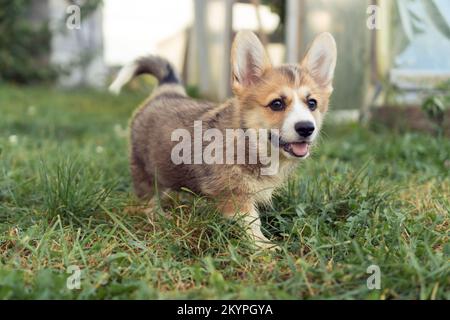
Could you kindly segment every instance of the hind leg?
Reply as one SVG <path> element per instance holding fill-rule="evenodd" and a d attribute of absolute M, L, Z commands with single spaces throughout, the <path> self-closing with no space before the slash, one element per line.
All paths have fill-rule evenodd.
<path fill-rule="evenodd" d="M 131 159 L 131 173 L 133 181 L 133 187 L 136 195 L 140 200 L 145 201 L 145 205 L 136 207 L 134 208 L 133 212 L 137 212 L 146 214 L 149 218 L 153 220 L 155 213 L 157 209 L 160 205 L 160 201 L 166 199 L 168 196 L 168 189 L 161 188 L 155 187 L 156 181 L 153 176 L 148 174 L 143 166 L 141 162 Z"/>
<path fill-rule="evenodd" d="M 133 183 L 133 187 L 136 195 L 139 199 L 144 200 L 150 200 L 154 195 L 154 184 L 155 182 L 152 176 L 148 174 L 145 170 L 144 166 L 141 162 L 136 159 L 131 159 L 131 164 L 130 166 Z"/>
<path fill-rule="evenodd" d="M 142 202 L 151 202 L 154 197 L 154 181 L 153 177 L 146 172 L 143 163 L 136 158 L 131 156 L 130 163 L 130 170 L 134 192 L 138 199 Z M 126 212 L 130 214 L 142 214 L 146 209 L 148 205 L 136 204 L 130 206 L 126 208 Z"/>

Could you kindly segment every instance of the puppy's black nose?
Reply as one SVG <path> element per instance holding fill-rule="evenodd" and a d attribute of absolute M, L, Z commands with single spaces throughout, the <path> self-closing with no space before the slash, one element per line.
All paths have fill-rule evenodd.
<path fill-rule="evenodd" d="M 306 138 L 310 136 L 311 136 L 315 129 L 315 127 L 313 123 L 308 121 L 302 121 L 304 122 L 299 122 L 295 124 L 295 129 L 298 134 L 302 137 Z"/>

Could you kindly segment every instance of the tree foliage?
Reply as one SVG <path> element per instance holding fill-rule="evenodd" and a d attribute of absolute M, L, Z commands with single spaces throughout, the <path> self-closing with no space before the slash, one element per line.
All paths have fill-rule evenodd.
<path fill-rule="evenodd" d="M 51 65 L 49 61 L 51 46 L 52 31 L 50 29 L 48 19 L 32 19 L 34 14 L 32 7 L 33 0 L 0 0 L 0 81 L 5 81 L 24 84 L 54 80 L 58 74 L 62 70 L 56 66 Z M 72 0 L 66 0 L 67 5 L 75 4 L 81 6 L 81 19 L 85 18 L 97 9 L 103 0 L 78 1 Z M 61 21 L 61 25 L 64 25 L 64 21 Z"/>
<path fill-rule="evenodd" d="M 48 25 L 45 21 L 41 23 L 31 23 L 28 18 L 31 0 L 0 0 L 0 80 L 21 83 L 27 83 L 53 79 L 56 75 L 56 70 L 48 65 L 48 58 L 50 50 L 50 44 L 51 34 Z"/>

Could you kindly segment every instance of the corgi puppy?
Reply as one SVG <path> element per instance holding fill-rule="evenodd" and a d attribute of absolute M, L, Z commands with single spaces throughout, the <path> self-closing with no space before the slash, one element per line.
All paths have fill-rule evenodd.
<path fill-rule="evenodd" d="M 233 43 L 231 57 L 233 97 L 219 106 L 213 103 L 195 100 L 188 97 L 174 68 L 163 58 L 152 56 L 141 58 L 123 68 L 109 89 L 118 94 L 123 85 L 139 74 L 151 74 L 157 78 L 159 85 L 148 99 L 134 114 L 131 121 L 131 140 L 130 167 L 135 193 L 139 198 L 151 200 L 160 192 L 185 188 L 206 196 L 215 201 L 220 211 L 227 217 L 240 217 L 245 224 L 249 235 L 260 249 L 274 247 L 261 231 L 261 224 L 257 208 L 258 204 L 270 203 L 273 192 L 284 183 L 300 161 L 307 158 L 318 136 L 328 107 L 337 56 L 336 43 L 331 34 L 323 33 L 316 37 L 303 60 L 298 64 L 287 64 L 276 67 L 272 65 L 263 46 L 255 34 L 249 31 L 242 31 L 237 34 Z M 178 142 L 173 135 L 178 130 L 195 136 L 197 130 L 203 137 L 208 129 L 224 136 L 231 130 L 271 130 L 262 145 L 271 146 L 271 153 L 277 153 L 279 166 L 275 174 L 261 175 L 262 162 L 208 163 L 197 161 L 174 161 L 173 154 Z M 250 149 L 260 152 L 260 143 L 253 145 L 246 136 L 235 134 L 216 150 L 230 146 L 233 150 L 236 144 L 242 143 Z M 186 159 L 191 160 L 206 151 L 208 146 L 203 140 Z M 188 141 L 189 146 L 197 141 Z"/>

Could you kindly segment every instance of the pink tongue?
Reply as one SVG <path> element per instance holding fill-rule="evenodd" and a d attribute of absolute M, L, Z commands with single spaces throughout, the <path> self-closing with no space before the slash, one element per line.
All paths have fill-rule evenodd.
<path fill-rule="evenodd" d="M 309 149 L 309 145 L 306 143 L 292 143 L 292 151 L 296 156 L 301 157 L 306 156 L 308 153 Z"/>

